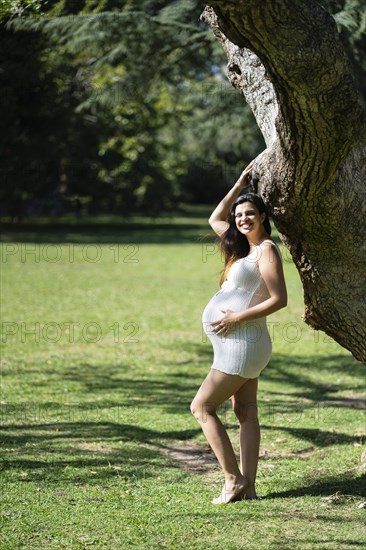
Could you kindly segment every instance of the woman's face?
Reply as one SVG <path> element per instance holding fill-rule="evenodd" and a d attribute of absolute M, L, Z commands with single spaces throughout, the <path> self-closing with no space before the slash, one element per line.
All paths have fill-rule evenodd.
<path fill-rule="evenodd" d="M 235 213 L 235 220 L 236 226 L 239 232 L 247 236 L 255 233 L 259 230 L 263 229 L 262 225 L 265 218 L 265 214 L 263 213 L 261 214 L 255 205 L 250 202 L 244 202 L 236 206 Z"/>

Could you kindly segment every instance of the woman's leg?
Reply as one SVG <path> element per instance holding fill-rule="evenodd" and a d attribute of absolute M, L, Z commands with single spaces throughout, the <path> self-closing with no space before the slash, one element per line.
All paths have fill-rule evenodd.
<path fill-rule="evenodd" d="M 240 424 L 240 467 L 242 474 L 248 482 L 248 487 L 246 493 L 247 498 L 256 498 L 255 484 L 259 455 L 260 433 L 260 428 L 258 419 L 257 400 L 258 377 L 254 379 L 250 379 L 233 395 L 233 407 Z"/>
<path fill-rule="evenodd" d="M 224 472 L 225 478 L 225 484 L 220 496 L 212 501 L 215 504 L 228 503 L 246 491 L 247 486 L 247 482 L 239 469 L 235 455 L 228 435 L 216 413 L 218 407 L 228 399 L 244 385 L 247 379 L 234 375 L 228 375 L 212 368 L 199 389 L 191 405 L 191 409 L 192 413 L 200 424 L 203 431 Z"/>

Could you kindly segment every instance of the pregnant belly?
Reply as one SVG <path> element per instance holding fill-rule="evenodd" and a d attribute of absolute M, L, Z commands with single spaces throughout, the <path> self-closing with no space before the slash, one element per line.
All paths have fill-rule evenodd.
<path fill-rule="evenodd" d="M 211 322 L 222 318 L 224 314 L 220 309 L 229 309 L 235 312 L 243 311 L 248 307 L 251 297 L 251 293 L 250 293 L 244 289 L 235 288 L 227 291 L 220 291 L 214 295 L 205 308 L 202 317 L 202 321 L 206 326 Z"/>
<path fill-rule="evenodd" d="M 212 322 L 220 319 L 225 315 L 220 309 L 230 309 L 233 311 L 242 311 L 248 308 L 252 302 L 252 294 L 244 289 L 236 288 L 217 292 L 211 299 L 203 311 L 202 318 L 203 330 L 214 345 L 217 339 L 223 343 L 225 339 L 237 342 L 244 340 L 251 345 L 257 346 L 271 341 L 270 339 L 266 323 L 266 318 L 264 317 L 250 321 L 245 321 L 237 325 L 235 329 L 223 338 L 213 332 Z M 255 299 L 254 302 L 259 303 Z"/>

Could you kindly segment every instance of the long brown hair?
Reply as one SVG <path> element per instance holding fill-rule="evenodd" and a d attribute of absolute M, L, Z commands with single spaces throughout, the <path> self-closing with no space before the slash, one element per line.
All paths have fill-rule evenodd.
<path fill-rule="evenodd" d="M 228 272 L 232 264 L 239 259 L 245 257 L 249 254 L 250 246 L 247 237 L 238 231 L 235 220 L 235 214 L 236 206 L 245 202 L 250 202 L 257 208 L 260 213 L 264 213 L 266 216 L 263 222 L 264 229 L 269 236 L 271 233 L 271 228 L 266 207 L 261 196 L 254 193 L 246 193 L 240 196 L 234 201 L 227 218 L 227 222 L 230 224 L 228 228 L 221 238 L 221 251 L 224 257 L 224 268 L 221 274 L 220 285 L 225 281 Z"/>

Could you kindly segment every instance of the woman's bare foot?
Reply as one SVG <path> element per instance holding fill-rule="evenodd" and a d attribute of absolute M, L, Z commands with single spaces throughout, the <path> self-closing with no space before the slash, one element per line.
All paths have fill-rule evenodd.
<path fill-rule="evenodd" d="M 239 500 L 244 497 L 248 485 L 246 480 L 243 476 L 239 478 L 235 478 L 231 481 L 226 481 L 224 486 L 219 497 L 213 499 L 212 504 L 218 505 L 223 504 L 227 504 Z"/>
<path fill-rule="evenodd" d="M 258 499 L 255 489 L 253 486 L 251 486 L 247 488 L 245 498 L 249 500 L 253 500 Z"/>

